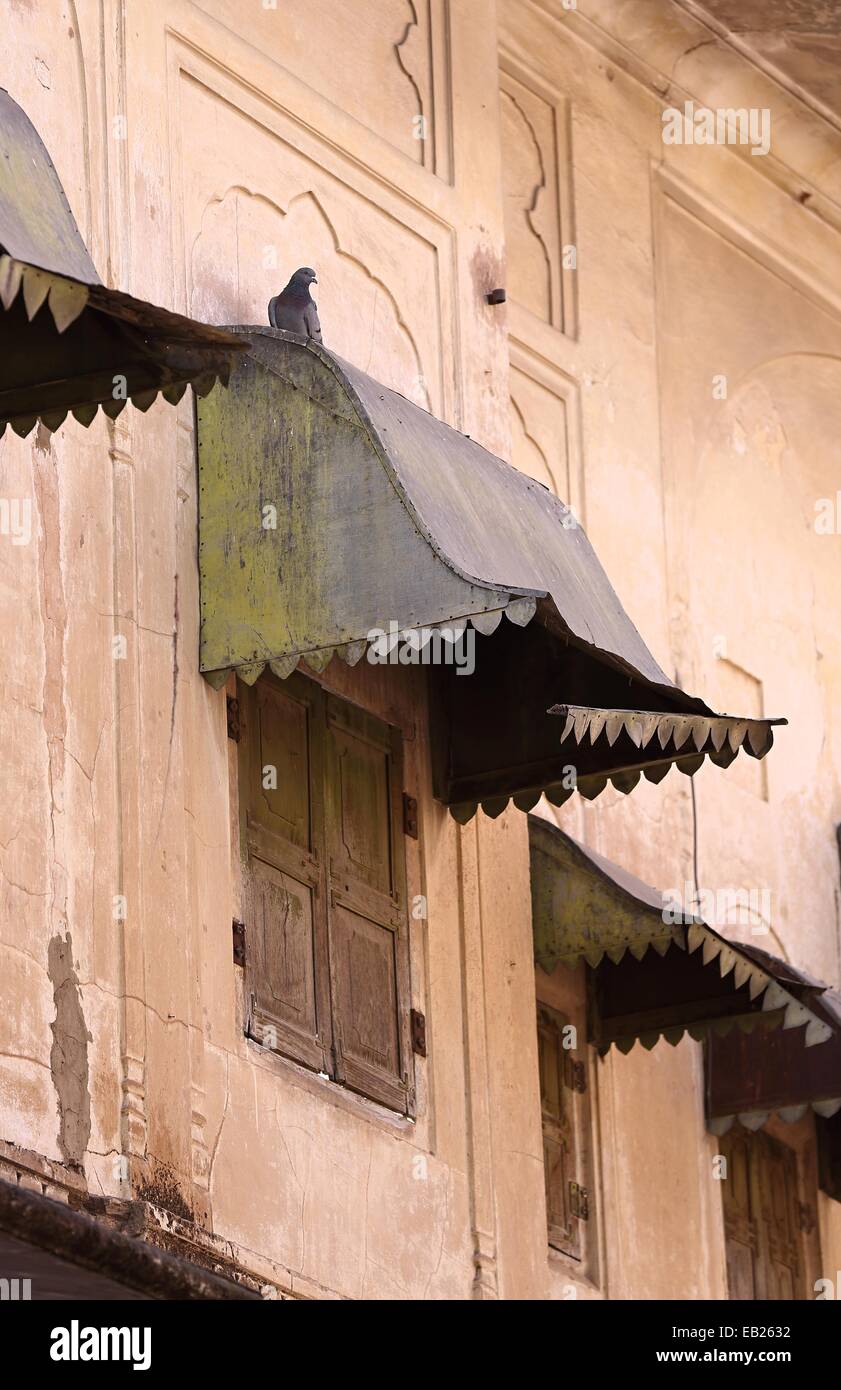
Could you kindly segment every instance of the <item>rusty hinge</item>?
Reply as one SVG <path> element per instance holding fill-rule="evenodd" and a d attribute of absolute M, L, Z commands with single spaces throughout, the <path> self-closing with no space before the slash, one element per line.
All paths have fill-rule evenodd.
<path fill-rule="evenodd" d="M 414 839 L 418 839 L 418 814 L 417 799 L 405 793 L 403 795 L 403 826 L 404 834 Z"/>
<path fill-rule="evenodd" d="M 570 1210 L 573 1216 L 582 1221 L 587 1221 L 589 1216 L 589 1197 L 588 1190 L 582 1186 L 571 1181 L 569 1187 Z"/>
<path fill-rule="evenodd" d="M 410 1016 L 411 1039 L 413 1052 L 423 1057 L 427 1057 L 426 1030 L 426 1023 L 424 1014 L 415 1009 L 411 1009 Z"/>
<path fill-rule="evenodd" d="M 245 967 L 245 927 L 244 922 L 234 919 L 232 923 L 233 953 L 234 964 Z"/>
<path fill-rule="evenodd" d="M 227 719 L 227 737 L 232 740 L 239 743 L 241 734 L 239 702 L 236 698 L 229 695 L 226 697 Z"/>
<path fill-rule="evenodd" d="M 566 1053 L 565 1060 L 564 1078 L 567 1088 L 582 1094 L 586 1092 L 586 1067 L 584 1061 L 576 1061 Z"/>

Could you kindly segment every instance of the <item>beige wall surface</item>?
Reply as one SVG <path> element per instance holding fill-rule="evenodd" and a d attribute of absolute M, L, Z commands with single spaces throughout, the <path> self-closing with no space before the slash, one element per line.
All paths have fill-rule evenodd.
<path fill-rule="evenodd" d="M 327 346 L 539 478 L 575 508 L 627 609 L 665 669 L 718 709 L 789 717 L 767 762 L 681 776 L 544 813 L 653 884 L 767 890 L 768 918 L 742 936 L 836 985 L 841 978 L 837 825 L 841 818 L 841 749 L 832 718 L 841 690 L 837 605 L 841 584 L 841 198 L 838 132 L 733 50 L 704 51 L 684 6 L 534 0 L 145 0 L 11 0 L 4 83 L 41 132 L 98 269 L 108 283 L 213 323 L 265 322 L 267 302 L 299 264 L 317 268 L 319 311 Z M 191 396 L 179 404 L 0 441 L 0 497 L 32 499 L 31 542 L 0 535 L 0 612 L 6 634 L 0 738 L 6 793 L 0 806 L 0 1168 L 103 1195 L 144 1198 L 194 1226 L 241 1268 L 283 1295 L 365 1298 L 726 1298 L 726 1271 L 715 1141 L 704 1131 L 702 1051 L 690 1040 L 590 1062 L 594 1210 L 584 1265 L 547 1252 L 526 817 L 515 809 L 459 827 L 431 797 L 426 695 L 400 672 L 349 671 L 334 660 L 320 680 L 401 727 L 407 747 L 407 788 L 419 797 L 421 838 L 409 844 L 409 894 L 427 897 L 428 917 L 411 923 L 412 1003 L 428 1017 L 429 1058 L 417 1059 L 418 1119 L 399 1119 L 245 1040 L 241 973 L 231 963 L 231 925 L 240 897 L 236 763 L 223 698 L 198 675 L 197 486 Z M 663 144 L 661 110 L 685 101 L 771 110 L 772 151 Z M 841 1269 L 839 1204 L 819 1198 L 822 1273 Z M 816 527 L 824 499 L 836 505 L 834 530 Z M 490 307 L 485 294 L 504 284 L 509 303 Z"/>

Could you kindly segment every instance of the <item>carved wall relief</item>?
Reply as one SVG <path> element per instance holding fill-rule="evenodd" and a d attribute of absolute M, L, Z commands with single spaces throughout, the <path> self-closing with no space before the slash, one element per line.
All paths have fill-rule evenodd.
<path fill-rule="evenodd" d="M 540 319 L 562 330 L 569 330 L 570 305 L 564 302 L 564 235 L 562 229 L 560 118 L 559 109 L 504 68 L 500 75 L 501 125 L 508 285 L 510 296 Z"/>
<path fill-rule="evenodd" d="M 316 165 L 295 147 L 199 83 L 185 81 L 182 100 L 191 128 L 191 160 L 183 166 L 185 185 L 183 211 L 188 303 L 193 315 L 212 322 L 267 323 L 267 303 L 299 265 L 313 265 L 319 278 L 315 293 L 326 346 L 429 410 L 444 415 L 447 405 L 442 369 L 441 259 L 438 247 L 410 224 L 399 222 L 367 195 L 359 179 L 352 186 L 331 169 Z"/>
<path fill-rule="evenodd" d="M 191 310 L 201 319 L 260 324 L 267 322 L 266 308 L 269 298 L 284 286 L 291 271 L 304 264 L 316 266 L 319 280 L 313 291 L 319 310 L 325 344 L 340 355 L 349 358 L 428 409 L 430 405 L 428 389 L 416 343 L 389 288 L 363 262 L 342 248 L 335 230 L 316 195 L 309 191 L 295 196 L 284 211 L 264 197 L 234 186 L 205 207 L 200 235 L 194 244 L 190 268 L 194 287 Z M 359 361 L 360 325 L 367 325 L 367 360 Z"/>
<path fill-rule="evenodd" d="M 512 414 L 512 461 L 517 468 L 542 483 L 563 500 L 570 501 L 569 481 L 566 401 L 512 364 L 510 379 Z"/>
<path fill-rule="evenodd" d="M 436 171 L 436 85 L 446 82 L 446 72 L 435 73 L 433 55 L 443 45 L 447 10 L 434 0 L 369 0 L 351 5 L 338 4 L 335 0 L 286 0 L 263 4 L 256 0 L 244 10 L 240 0 L 198 0 L 198 7 L 217 20 L 424 167 Z"/>

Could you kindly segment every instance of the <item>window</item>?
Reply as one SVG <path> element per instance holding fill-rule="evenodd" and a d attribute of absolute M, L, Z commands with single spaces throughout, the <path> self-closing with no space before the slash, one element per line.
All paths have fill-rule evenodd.
<path fill-rule="evenodd" d="M 589 1130 L 589 1084 L 585 1018 L 584 970 L 558 966 L 550 977 L 538 968 L 537 1030 L 548 1235 L 549 1246 L 586 1266 L 591 1243 L 586 1236 L 593 1223 Z"/>
<path fill-rule="evenodd" d="M 240 743 L 241 824 L 249 1034 L 268 1047 L 394 1109 L 410 1113 L 414 1100 L 410 1074 L 408 934 L 402 816 L 402 757 L 399 733 L 384 723 L 297 674 L 282 683 L 271 676 L 239 690 L 242 731 Z"/>
<path fill-rule="evenodd" d="M 726 1158 L 727 1166 L 722 1186 L 729 1299 L 734 1300 L 801 1300 L 809 1297 L 813 1279 L 811 1266 L 820 1260 L 817 1249 L 816 1192 L 811 1170 L 814 1165 L 813 1145 L 801 1146 L 801 1152 L 765 1131 L 752 1133 L 737 1124 L 719 1142 L 720 1154 Z M 804 1192 L 809 1200 L 799 1200 Z"/>

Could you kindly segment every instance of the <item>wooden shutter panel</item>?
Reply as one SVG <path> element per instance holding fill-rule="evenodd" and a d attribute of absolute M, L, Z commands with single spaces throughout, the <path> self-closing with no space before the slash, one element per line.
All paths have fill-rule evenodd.
<path fill-rule="evenodd" d="M 759 1234 L 754 1205 L 750 1142 L 751 1136 L 743 1131 L 732 1131 L 721 1139 L 719 1148 L 727 1163 L 727 1176 L 721 1180 L 724 1218 L 728 1287 L 728 1296 L 732 1301 L 756 1300 L 756 1267 L 759 1257 Z"/>
<path fill-rule="evenodd" d="M 251 1003 L 249 1031 L 256 1040 L 314 1069 L 329 1070 L 331 1042 L 326 940 L 326 900 L 323 842 L 323 762 L 322 693 L 314 683 L 292 679 L 282 686 L 272 678 L 262 678 L 252 689 L 240 686 L 240 701 L 247 714 L 241 751 L 244 762 L 241 786 L 246 789 L 244 821 L 244 905 L 246 921 L 246 987 Z"/>
<path fill-rule="evenodd" d="M 571 1209 L 571 1182 L 576 1178 L 574 1120 L 571 1090 L 569 1086 L 571 1058 L 563 1046 L 563 1031 L 568 1022 L 567 1018 L 557 1010 L 542 1006 L 538 1007 L 538 1046 L 548 1233 L 549 1245 L 576 1258 L 580 1258 L 580 1222 Z"/>
<path fill-rule="evenodd" d="M 799 1222 L 797 1157 L 793 1150 L 765 1133 L 751 1133 L 735 1128 L 721 1140 L 721 1153 L 728 1159 L 727 1178 L 722 1182 L 729 1295 L 730 1300 L 795 1300 L 804 1298 L 802 1241 Z"/>
<path fill-rule="evenodd" d="M 411 1107 L 408 990 L 408 945 L 404 849 L 402 839 L 402 761 L 399 735 L 382 722 L 339 699 L 328 697 L 326 755 L 329 898 L 329 943 L 336 1078 L 352 1088 L 391 1107 L 406 1110 Z"/>
<path fill-rule="evenodd" d="M 800 1275 L 802 1262 L 798 1204 L 797 1159 L 792 1149 L 763 1133 L 759 1169 L 761 1219 L 764 1225 L 767 1254 L 767 1277 L 764 1298 L 772 1300 L 795 1300 L 803 1297 Z"/>

